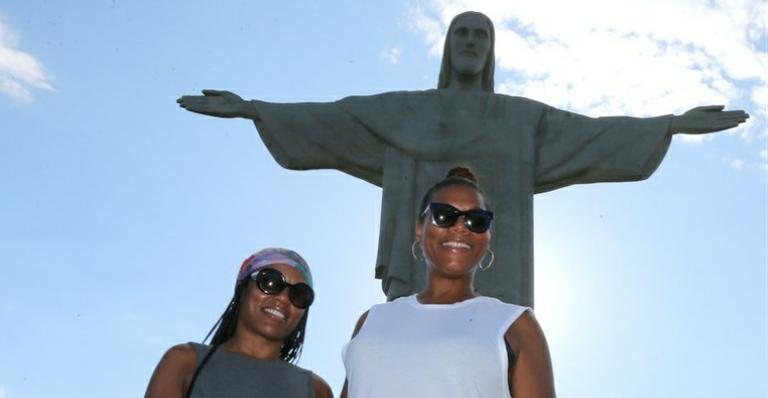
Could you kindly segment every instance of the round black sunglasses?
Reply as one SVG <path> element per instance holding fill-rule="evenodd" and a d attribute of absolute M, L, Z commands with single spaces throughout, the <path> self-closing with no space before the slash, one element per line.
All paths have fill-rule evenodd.
<path fill-rule="evenodd" d="M 278 270 L 271 268 L 263 268 L 251 274 L 250 277 L 256 284 L 259 289 L 264 293 L 268 295 L 275 295 L 279 294 L 286 288 L 288 288 L 288 295 L 289 299 L 293 305 L 299 308 L 304 309 L 308 308 L 314 300 L 314 291 L 310 286 L 305 283 L 288 284 L 285 279 L 284 275 Z"/>

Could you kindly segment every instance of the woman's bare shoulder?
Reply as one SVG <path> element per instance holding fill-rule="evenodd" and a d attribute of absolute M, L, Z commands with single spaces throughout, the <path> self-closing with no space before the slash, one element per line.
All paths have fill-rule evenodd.
<path fill-rule="evenodd" d="M 151 378 L 145 394 L 146 398 L 165 397 L 181 397 L 188 386 L 196 366 L 197 356 L 196 349 L 189 343 L 184 343 L 175 345 L 167 350 L 156 367 Z"/>

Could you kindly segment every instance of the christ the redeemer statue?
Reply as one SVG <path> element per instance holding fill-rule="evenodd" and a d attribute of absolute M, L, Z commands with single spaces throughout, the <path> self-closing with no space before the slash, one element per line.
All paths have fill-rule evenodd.
<path fill-rule="evenodd" d="M 293 170 L 336 169 L 383 188 L 379 242 L 375 271 L 389 300 L 416 292 L 425 284 L 425 267 L 411 256 L 411 247 L 420 196 L 452 167 L 463 164 L 475 171 L 495 216 L 490 247 L 495 253 L 495 263 L 489 270 L 476 273 L 475 285 L 480 293 L 512 303 L 533 306 L 533 195 L 573 184 L 643 180 L 651 175 L 664 156 L 674 133 L 701 134 L 732 128 L 749 118 L 744 111 L 724 111 L 722 106 L 697 107 L 679 116 L 672 115 L 649 118 L 619 117 L 592 118 L 564 111 L 530 99 L 493 93 L 494 55 L 494 28 L 488 16 L 468 11 L 455 17 L 449 26 L 437 90 L 392 92 L 369 96 L 353 96 L 329 103 L 294 103 L 282 104 L 245 100 L 228 91 L 203 90 L 203 96 L 183 96 L 177 101 L 186 110 L 218 117 L 240 117 L 253 120 L 265 145 L 280 165 Z"/>

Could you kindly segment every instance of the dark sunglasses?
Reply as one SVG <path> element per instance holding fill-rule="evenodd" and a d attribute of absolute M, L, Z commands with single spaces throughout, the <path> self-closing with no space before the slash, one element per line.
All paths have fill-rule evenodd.
<path fill-rule="evenodd" d="M 286 288 L 288 288 L 288 295 L 289 299 L 293 305 L 299 308 L 304 309 L 308 308 L 312 303 L 314 299 L 314 292 L 312 288 L 305 283 L 290 284 L 286 282 L 284 275 L 278 270 L 271 268 L 263 268 L 251 274 L 250 277 L 255 282 L 257 286 L 264 294 L 271 295 L 278 295 Z"/>
<path fill-rule="evenodd" d="M 441 228 L 449 228 L 453 226 L 461 215 L 463 216 L 465 227 L 470 231 L 476 233 L 484 233 L 490 228 L 493 217 L 493 212 L 486 210 L 477 208 L 464 211 L 459 210 L 448 204 L 434 202 L 429 204 L 428 208 L 424 210 L 424 214 L 429 210 L 431 214 L 432 224 Z"/>

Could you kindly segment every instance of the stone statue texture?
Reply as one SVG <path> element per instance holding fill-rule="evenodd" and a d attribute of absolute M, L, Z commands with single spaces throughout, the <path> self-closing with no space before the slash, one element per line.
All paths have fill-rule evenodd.
<path fill-rule="evenodd" d="M 478 293 L 521 305 L 533 306 L 533 195 L 575 184 L 643 180 L 651 175 L 664 157 L 674 132 L 703 133 L 732 128 L 748 118 L 743 111 L 724 111 L 722 106 L 697 107 L 680 116 L 670 115 L 650 118 L 616 117 L 593 118 L 561 110 L 530 99 L 493 93 L 494 31 L 490 19 L 481 13 L 468 12 L 457 15 L 449 25 L 438 86 L 435 90 L 392 92 L 369 96 L 353 96 L 329 103 L 296 103 L 282 104 L 245 100 L 227 91 L 203 90 L 203 96 L 184 96 L 177 102 L 190 111 L 221 117 L 243 117 L 253 120 L 265 144 L 279 165 L 292 170 L 336 169 L 383 188 L 378 254 L 374 270 L 389 300 L 422 290 L 426 279 L 426 267 L 410 254 L 421 196 L 451 168 L 458 165 L 469 166 L 477 176 L 495 216 L 490 246 L 496 255 L 493 267 L 475 274 L 475 283 Z"/>

